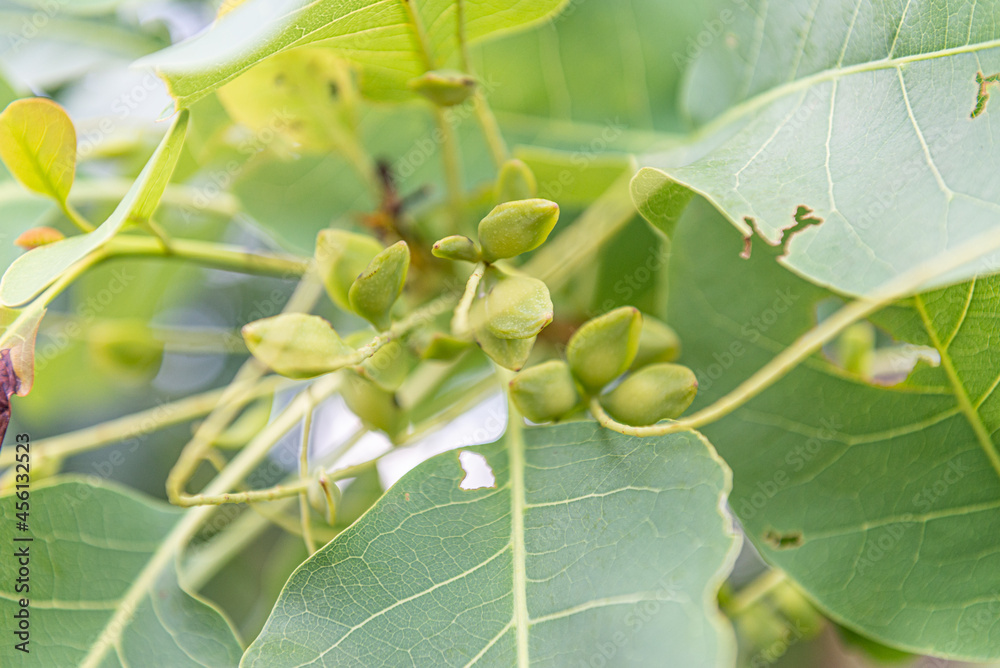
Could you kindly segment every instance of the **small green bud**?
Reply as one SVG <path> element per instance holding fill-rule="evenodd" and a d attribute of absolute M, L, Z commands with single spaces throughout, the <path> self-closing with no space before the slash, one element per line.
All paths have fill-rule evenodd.
<path fill-rule="evenodd" d="M 436 332 L 424 341 L 419 349 L 421 358 L 426 360 L 453 361 L 468 350 L 470 345 L 467 341 L 448 335 Z"/>
<path fill-rule="evenodd" d="M 495 362 L 502 367 L 515 371 L 519 371 L 527 361 L 533 348 L 535 337 L 527 339 L 502 339 L 491 334 L 488 329 L 484 328 L 474 331 L 474 337 L 484 352 Z"/>
<path fill-rule="evenodd" d="M 459 235 L 453 235 L 440 240 L 433 245 L 432 250 L 432 254 L 436 257 L 449 260 L 470 262 L 475 263 L 481 260 L 481 251 L 478 245 L 468 237 Z"/>
<path fill-rule="evenodd" d="M 443 107 L 455 106 L 464 102 L 474 94 L 477 84 L 474 78 L 464 73 L 444 70 L 438 70 L 428 72 L 421 76 L 408 81 L 410 88 L 436 105 Z"/>
<path fill-rule="evenodd" d="M 370 380 L 383 389 L 389 391 L 397 391 L 417 364 L 418 360 L 408 347 L 396 341 L 391 341 L 382 347 L 373 355 L 362 363 L 359 368 L 361 375 Z"/>
<path fill-rule="evenodd" d="M 514 257 L 532 250 L 543 244 L 558 221 L 559 207 L 553 202 L 542 199 L 528 199 L 499 204 L 479 223 L 478 232 L 483 258 L 488 262 Z"/>
<path fill-rule="evenodd" d="M 630 375 L 619 385 L 601 398 L 601 404 L 615 420 L 633 426 L 647 426 L 665 419 L 677 419 L 691 405 L 697 393 L 697 380 L 692 370 L 680 365 L 664 363 L 646 367 Z"/>
<path fill-rule="evenodd" d="M 162 342 L 156 339 L 148 326 L 143 322 L 136 320 L 106 320 L 94 324 L 88 330 L 88 339 L 90 354 L 97 364 L 116 377 L 133 380 L 146 380 L 156 374 L 162 361 L 164 346 Z"/>
<path fill-rule="evenodd" d="M 674 330 L 657 319 L 644 315 L 637 353 L 630 369 L 635 370 L 652 364 L 675 361 L 680 355 L 680 339 Z"/>
<path fill-rule="evenodd" d="M 344 311 L 352 311 L 349 299 L 349 290 L 353 283 L 383 249 L 382 245 L 372 237 L 336 229 L 325 229 L 318 234 L 316 248 L 316 260 L 319 271 L 331 300 Z"/>
<path fill-rule="evenodd" d="M 481 284 L 487 291 L 485 295 L 474 302 L 470 314 L 470 321 L 473 329 L 485 328 L 494 336 L 504 339 L 525 339 L 534 337 L 553 320 L 553 305 L 546 284 L 538 279 L 507 275 L 490 266 Z"/>
<path fill-rule="evenodd" d="M 510 382 L 510 396 L 519 411 L 530 420 L 537 423 L 555 421 L 569 414 L 580 405 L 581 399 L 577 391 L 575 382 L 567 364 L 561 360 L 551 360 L 522 371 Z"/>
<path fill-rule="evenodd" d="M 404 241 L 400 241 L 376 255 L 366 269 L 352 284 L 349 291 L 349 301 L 354 311 L 381 330 L 387 329 L 390 323 L 389 313 L 392 306 L 401 294 L 406 278 L 410 261 L 410 253 L 407 245 Z"/>
<path fill-rule="evenodd" d="M 346 357 L 356 352 L 346 344 L 327 321 L 317 316 L 302 314 L 284 314 L 250 323 L 243 327 L 242 334 L 249 350 L 257 359 L 279 374 L 292 378 L 309 378 L 340 369 L 346 365 Z"/>
<path fill-rule="evenodd" d="M 522 160 L 512 159 L 505 162 L 501 168 L 496 182 L 496 199 L 500 204 L 520 200 L 526 200 L 537 197 L 537 183 L 533 172 Z"/>
<path fill-rule="evenodd" d="M 384 432 L 394 442 L 406 425 L 404 415 L 393 393 L 382 389 L 370 381 L 356 374 L 347 374 L 342 391 L 342 396 L 347 406 L 367 427 Z"/>
<path fill-rule="evenodd" d="M 569 340 L 567 348 L 567 360 L 574 375 L 589 392 L 595 394 L 626 371 L 632 363 L 637 353 L 642 327 L 642 317 L 638 309 L 631 307 L 621 307 L 589 321 L 580 327 Z"/>

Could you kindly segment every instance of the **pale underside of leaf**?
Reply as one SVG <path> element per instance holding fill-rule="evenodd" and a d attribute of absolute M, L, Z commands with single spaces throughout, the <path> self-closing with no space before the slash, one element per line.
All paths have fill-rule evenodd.
<path fill-rule="evenodd" d="M 655 440 L 633 439 L 602 430 L 590 423 L 527 430 L 522 440 L 515 429 L 504 442 L 469 449 L 485 457 L 495 477 L 495 487 L 466 491 L 459 486 L 465 475 L 456 452 L 430 459 L 392 488 L 373 509 L 292 575 L 262 634 L 245 654 L 243 666 L 367 665 L 574 665 L 600 654 L 601 647 L 612 646 L 621 665 L 651 665 L 669 654 L 684 666 L 725 666 L 733 660 L 730 632 L 715 607 L 714 595 L 739 546 L 722 506 L 728 475 L 708 444 L 693 433 Z"/>
<path fill-rule="evenodd" d="M 695 137 L 694 143 L 680 151 L 645 157 L 644 163 L 665 173 L 664 188 L 685 187 L 705 196 L 747 237 L 754 233 L 770 244 L 782 244 L 786 252 L 780 261 L 805 278 L 843 293 L 864 296 L 902 272 L 987 231 L 996 230 L 1000 203 L 1000 172 L 997 168 L 993 121 L 989 110 L 972 118 L 980 89 L 976 74 L 1000 72 L 1000 4 L 994 0 L 969 4 L 952 0 L 941 7 L 924 2 L 813 2 L 809 0 L 761 0 L 749 4 L 750 11 L 737 13 L 736 44 L 715 44 L 694 67 L 688 100 L 693 116 L 713 119 Z M 928 289 L 996 270 L 996 253 L 928 282 Z M 791 61 L 787 55 L 790 44 L 796 45 Z"/>

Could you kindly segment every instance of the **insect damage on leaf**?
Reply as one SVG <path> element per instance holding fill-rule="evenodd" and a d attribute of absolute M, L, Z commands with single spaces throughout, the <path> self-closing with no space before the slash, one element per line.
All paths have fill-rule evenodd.
<path fill-rule="evenodd" d="M 483 455 L 469 451 L 460 451 L 459 456 L 459 462 L 466 475 L 459 485 L 460 489 L 467 491 L 496 487 L 496 479 L 492 468 Z"/>
<path fill-rule="evenodd" d="M 990 84 L 996 83 L 1000 83 L 1000 73 L 996 73 L 987 77 L 981 71 L 976 73 L 976 81 L 979 86 L 976 103 L 970 116 L 973 120 L 985 111 L 990 95 L 987 89 Z"/>
<path fill-rule="evenodd" d="M 800 531 L 780 532 L 770 528 L 763 536 L 763 540 L 772 548 L 778 550 L 792 549 L 800 547 L 804 542 L 802 533 Z"/>

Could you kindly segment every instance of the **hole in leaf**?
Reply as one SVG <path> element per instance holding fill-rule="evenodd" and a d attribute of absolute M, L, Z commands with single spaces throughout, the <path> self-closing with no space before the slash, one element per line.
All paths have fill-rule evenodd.
<path fill-rule="evenodd" d="M 981 71 L 976 73 L 976 81 L 979 86 L 976 103 L 970 116 L 973 120 L 985 111 L 988 102 L 990 98 L 990 94 L 986 88 L 991 84 L 1000 83 L 1000 73 L 996 73 L 987 77 Z"/>
<path fill-rule="evenodd" d="M 921 362 L 932 367 L 938 366 L 941 360 L 940 353 L 935 348 L 899 341 L 883 330 L 866 320 L 851 325 L 834 341 L 824 346 L 823 353 L 828 360 L 848 373 L 861 377 L 865 381 L 877 386 L 891 386 L 904 382 Z M 817 323 L 821 322 L 840 308 L 843 304 L 839 299 L 831 298 L 817 304 Z"/>
<path fill-rule="evenodd" d="M 466 475 L 460 484 L 460 489 L 469 491 L 484 488 L 492 488 L 496 486 L 496 480 L 492 469 L 483 455 L 469 451 L 461 451 L 459 455 L 459 462 Z"/>
<path fill-rule="evenodd" d="M 803 545 L 803 537 L 801 531 L 781 532 L 772 529 L 765 532 L 763 539 L 769 546 L 776 550 L 793 549 Z"/>

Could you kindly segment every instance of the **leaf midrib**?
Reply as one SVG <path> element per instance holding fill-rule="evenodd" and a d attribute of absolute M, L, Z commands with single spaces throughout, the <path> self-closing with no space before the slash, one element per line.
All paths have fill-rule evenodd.
<path fill-rule="evenodd" d="M 522 420 L 512 403 L 509 402 L 508 429 L 508 448 L 510 465 L 511 501 L 511 534 L 513 581 L 513 623 L 516 634 L 517 664 L 519 668 L 528 668 L 530 659 L 528 635 L 530 620 L 527 607 L 526 592 L 526 550 L 524 526 L 525 498 L 525 445 Z"/>

